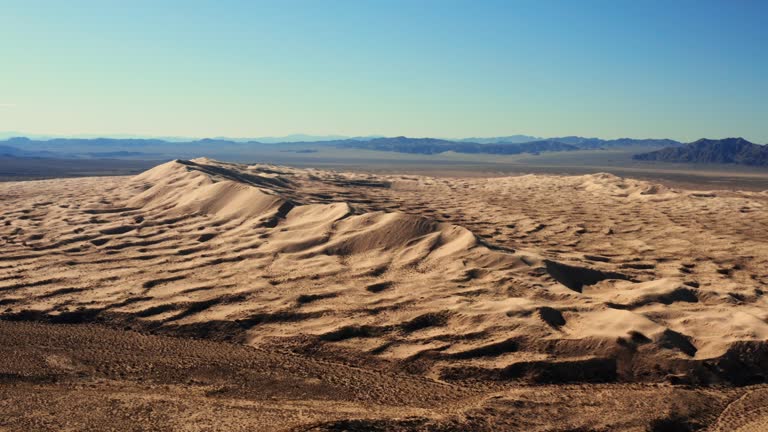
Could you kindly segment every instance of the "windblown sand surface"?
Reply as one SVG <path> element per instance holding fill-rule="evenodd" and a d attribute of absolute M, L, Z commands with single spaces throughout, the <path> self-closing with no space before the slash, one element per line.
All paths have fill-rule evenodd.
<path fill-rule="evenodd" d="M 684 430 L 708 426 L 716 430 L 760 430 L 768 421 L 768 412 L 760 407 L 768 392 L 760 386 L 735 387 L 765 382 L 768 371 L 768 307 L 764 293 L 768 275 L 768 192 L 683 191 L 606 174 L 567 177 L 535 176 L 477 179 L 363 175 L 259 165 L 235 165 L 201 159 L 169 162 L 135 177 L 64 179 L 0 184 L 0 322 L 1 351 L 9 361 L 0 364 L 0 427 L 15 430 L 59 430 L 64 421 L 74 430 L 102 430 L 109 419 L 127 419 L 115 429 L 218 430 L 551 430 Z M 87 413 L 71 414 L 86 405 L 94 407 Z"/>

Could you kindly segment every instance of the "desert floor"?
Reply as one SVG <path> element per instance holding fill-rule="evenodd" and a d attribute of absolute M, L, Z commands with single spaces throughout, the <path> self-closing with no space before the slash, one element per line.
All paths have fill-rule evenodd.
<path fill-rule="evenodd" d="M 768 279 L 768 192 L 679 188 L 603 174 L 574 176 L 440 177 L 355 173 L 261 165 L 239 165 L 200 159 L 168 162 L 137 176 L 43 180 L 0 183 L 0 430 L 689 430 L 756 431 L 768 428 L 768 342 L 768 303 L 764 293 Z"/>

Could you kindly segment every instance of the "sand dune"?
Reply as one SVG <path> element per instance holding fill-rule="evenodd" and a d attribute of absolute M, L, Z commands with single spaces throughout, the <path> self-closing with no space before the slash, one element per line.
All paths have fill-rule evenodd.
<path fill-rule="evenodd" d="M 383 176 L 259 165 L 238 165 L 202 159 L 169 162 L 135 177 L 52 180 L 0 184 L 3 210 L 0 220 L 0 318 L 58 323 L 95 323 L 156 333 L 233 342 L 385 371 L 409 373 L 445 382 L 532 383 L 632 382 L 710 384 L 715 383 L 747 384 L 764 381 L 768 358 L 768 310 L 763 290 L 768 280 L 768 218 L 765 193 L 681 190 L 605 174 L 569 177 L 535 175 L 487 179 Z"/>
<path fill-rule="evenodd" d="M 257 346 L 278 346 L 397 369 L 406 366 L 443 379 L 483 372 L 504 380 L 547 381 L 545 370 L 567 361 L 602 371 L 587 380 L 749 381 L 761 376 L 765 357 L 741 358 L 743 350 L 765 352 L 768 314 L 761 289 L 765 282 L 765 243 L 750 243 L 749 234 L 720 221 L 721 214 L 733 212 L 748 224 L 765 224 L 764 197 L 753 193 L 688 192 L 604 174 L 575 177 L 529 176 L 478 180 L 370 176 L 257 165 L 236 165 L 204 160 L 168 162 L 133 178 L 60 180 L 1 185 L 5 203 L 0 295 L 6 319 L 119 322 L 136 328 L 237 341 Z M 710 243 L 695 244 L 684 218 L 716 213 Z M 714 250 L 717 244 L 730 243 L 731 251 Z M 557 379 L 581 381 L 584 377 L 566 375 Z M 651 223 L 656 226 L 651 236 L 643 233 Z M 545 218 L 530 213 L 552 211 Z"/>

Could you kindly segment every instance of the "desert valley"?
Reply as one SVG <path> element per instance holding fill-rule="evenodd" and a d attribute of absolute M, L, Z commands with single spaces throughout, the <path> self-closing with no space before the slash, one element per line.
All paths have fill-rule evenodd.
<path fill-rule="evenodd" d="M 467 430 L 538 430 L 542 431 L 667 430 L 759 431 L 767 427 L 768 307 L 764 290 L 768 280 L 768 191 L 694 190 L 600 173 L 576 176 L 532 175 L 481 177 L 376 174 L 258 164 L 235 164 L 200 158 L 170 161 L 133 176 L 75 178 L 0 183 L 0 339 L 0 399 L 0 430 Z"/>
<path fill-rule="evenodd" d="M 269 0 L 189 1 L 3 0 L 0 12 L 0 190 L 0 432 L 766 432 L 768 421 L 768 1 L 688 0 L 667 1 L 553 0 Z"/>

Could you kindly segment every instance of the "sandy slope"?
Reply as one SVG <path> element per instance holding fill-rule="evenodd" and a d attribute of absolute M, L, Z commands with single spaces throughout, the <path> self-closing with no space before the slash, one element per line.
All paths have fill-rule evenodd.
<path fill-rule="evenodd" d="M 535 386 L 441 383 L 415 375 L 354 367 L 290 353 L 250 348 L 241 345 L 148 335 L 96 326 L 0 322 L 0 416 L 0 430 L 26 431 L 297 431 L 340 431 L 379 432 L 404 431 L 479 432 L 502 431 L 684 431 L 707 425 L 716 426 L 718 431 L 759 431 L 765 420 L 766 387 L 694 389 L 685 386 L 628 384 L 570 384 Z"/>
<path fill-rule="evenodd" d="M 474 179 L 365 175 L 258 165 L 233 165 L 203 159 L 170 162 L 132 178 L 89 178 L 0 184 L 0 311 L 3 319 L 77 323 L 92 322 L 168 334 L 229 341 L 386 371 L 406 372 L 449 382 L 547 383 L 594 382 L 762 383 L 768 363 L 768 310 L 763 291 L 768 280 L 768 194 L 755 192 L 708 192 L 679 190 L 605 174 L 572 177 L 538 176 Z"/>

